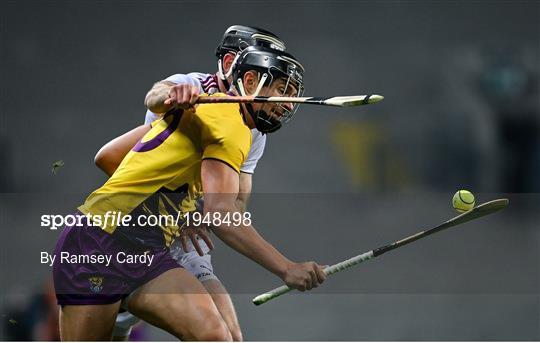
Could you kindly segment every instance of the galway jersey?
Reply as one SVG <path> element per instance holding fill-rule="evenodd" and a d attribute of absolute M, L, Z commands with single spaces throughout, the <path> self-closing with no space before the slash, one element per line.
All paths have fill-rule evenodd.
<path fill-rule="evenodd" d="M 209 74 L 197 72 L 186 74 L 173 74 L 164 80 L 178 84 L 190 84 L 199 88 L 201 93 L 212 94 L 219 92 L 218 80 L 216 74 Z M 266 136 L 256 129 L 251 129 L 252 139 L 252 143 L 250 151 L 246 160 L 242 165 L 240 170 L 244 173 L 253 174 L 259 160 L 262 156 L 264 152 L 266 141 Z M 147 110 L 145 118 L 145 124 L 149 124 L 162 117 L 148 110 Z"/>
<path fill-rule="evenodd" d="M 200 104 L 195 112 L 187 111 L 169 114 L 162 120 L 155 122 L 153 127 L 125 157 L 115 172 L 105 184 L 90 195 L 79 209 L 83 214 L 104 218 L 107 212 L 116 212 L 123 216 L 129 214 L 133 217 L 140 215 L 176 215 L 194 210 L 198 199 L 202 198 L 203 192 L 201 178 L 201 163 L 203 159 L 217 159 L 227 164 L 238 172 L 246 159 L 251 145 L 250 129 L 244 124 L 238 104 Z M 152 245 L 169 246 L 179 232 L 180 226 L 168 225 L 157 225 L 163 234 L 157 237 L 155 233 L 142 233 L 149 230 L 139 230 L 139 241 L 149 240 Z M 107 232 L 112 233 L 120 226 L 124 229 L 126 225 L 121 225 L 116 221 L 103 221 L 99 226 Z M 122 230 L 130 237 L 136 229 Z M 128 226 L 140 226 L 129 222 Z"/>

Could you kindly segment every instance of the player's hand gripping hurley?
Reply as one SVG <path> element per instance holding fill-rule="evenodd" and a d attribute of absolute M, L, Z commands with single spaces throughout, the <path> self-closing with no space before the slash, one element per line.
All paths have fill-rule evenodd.
<path fill-rule="evenodd" d="M 330 275 L 349 268 L 362 262 L 366 261 L 407 244 L 411 243 L 419 239 L 448 228 L 488 215 L 498 211 L 506 207 L 509 201 L 508 199 L 498 199 L 484 203 L 437 226 L 420 232 L 393 243 L 375 249 L 328 267 L 324 269 L 326 274 Z M 256 297 L 252 300 L 255 305 L 259 305 L 286 293 L 292 289 L 285 285 L 267 292 Z"/>

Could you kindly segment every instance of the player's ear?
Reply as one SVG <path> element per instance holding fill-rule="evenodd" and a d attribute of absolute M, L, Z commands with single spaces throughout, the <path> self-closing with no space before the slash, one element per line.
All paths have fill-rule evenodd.
<path fill-rule="evenodd" d="M 243 77 L 243 85 L 245 90 L 247 94 L 253 94 L 257 88 L 258 84 L 258 74 L 256 71 L 250 70 L 246 72 L 245 73 Z"/>
<path fill-rule="evenodd" d="M 236 56 L 234 53 L 228 52 L 230 53 L 227 53 L 223 56 L 222 63 L 223 72 L 226 74 L 228 73 Z"/>

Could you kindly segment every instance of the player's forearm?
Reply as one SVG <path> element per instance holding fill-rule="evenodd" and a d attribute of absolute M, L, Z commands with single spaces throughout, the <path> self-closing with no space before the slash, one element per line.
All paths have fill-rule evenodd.
<path fill-rule="evenodd" d="M 121 162 L 127 154 L 133 147 L 150 129 L 150 125 L 142 125 L 116 138 L 109 142 L 100 149 L 96 155 L 94 160 L 97 166 L 109 176 L 111 176 L 116 170 Z"/>
<path fill-rule="evenodd" d="M 242 226 L 234 227 L 230 226 L 228 227 L 215 228 L 214 232 L 220 239 L 235 250 L 259 264 L 274 274 L 283 279 L 286 272 L 292 262 L 284 256 L 274 247 L 260 236 L 256 230 L 251 226 Z"/>
<path fill-rule="evenodd" d="M 247 204 L 250 197 L 251 192 L 252 188 L 252 174 L 241 172 L 239 179 L 239 191 L 236 200 L 236 206 L 244 213 L 247 209 Z"/>
<path fill-rule="evenodd" d="M 213 231 L 222 241 L 235 250 L 259 264 L 282 279 L 292 262 L 283 255 L 274 247 L 263 238 L 251 225 L 247 226 L 241 225 L 236 226 L 232 224 L 229 225 L 223 224 L 218 227 L 215 227 Z M 239 211 L 236 208 L 227 210 L 206 208 L 204 212 L 211 213 L 220 212 L 220 218 L 225 218 L 228 212 L 231 219 L 234 213 Z"/>
<path fill-rule="evenodd" d="M 174 84 L 167 82 L 162 82 L 155 83 L 152 88 L 147 94 L 145 98 L 145 106 L 151 111 L 157 114 L 161 114 L 165 113 L 171 109 L 173 105 L 168 105 L 164 104 L 164 101 L 169 98 L 169 93 L 171 88 Z"/>

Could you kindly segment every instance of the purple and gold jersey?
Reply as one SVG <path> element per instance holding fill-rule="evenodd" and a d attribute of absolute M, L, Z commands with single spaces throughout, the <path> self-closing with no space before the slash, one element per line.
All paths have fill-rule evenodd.
<path fill-rule="evenodd" d="M 173 212 L 193 211 L 195 200 L 203 196 L 201 177 L 201 161 L 208 158 L 220 160 L 239 172 L 249 152 L 251 143 L 251 131 L 244 123 L 238 104 L 202 104 L 197 107 L 196 112 L 186 111 L 182 114 L 169 114 L 162 120 L 156 122 L 153 127 L 126 156 L 115 172 L 105 184 L 90 195 L 79 209 L 83 214 L 103 216 L 108 212 L 115 211 L 122 214 L 178 214 Z M 161 226 L 165 246 L 169 246 L 177 235 L 179 228 Z M 113 233 L 116 229 L 116 223 L 107 222 L 100 226 L 108 233 Z"/>

